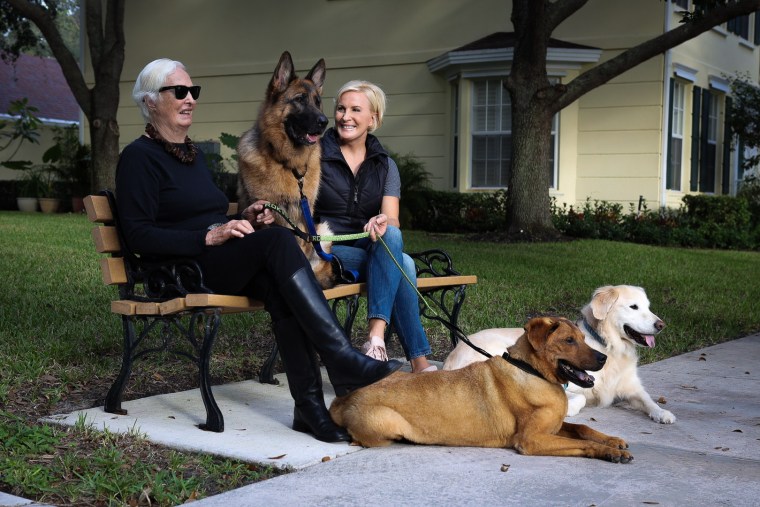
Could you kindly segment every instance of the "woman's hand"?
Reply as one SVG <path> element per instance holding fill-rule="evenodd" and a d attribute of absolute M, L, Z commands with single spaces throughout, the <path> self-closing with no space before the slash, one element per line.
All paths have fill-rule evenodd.
<path fill-rule="evenodd" d="M 207 232 L 205 240 L 206 246 L 218 246 L 224 243 L 231 238 L 241 238 L 248 234 L 254 232 L 254 228 L 248 220 L 232 220 Z"/>
<path fill-rule="evenodd" d="M 384 235 L 387 229 L 388 223 L 388 217 L 384 214 L 379 214 L 369 220 L 367 224 L 364 227 L 364 231 L 370 233 L 370 238 L 374 243 L 380 237 Z"/>
<path fill-rule="evenodd" d="M 264 200 L 259 200 L 247 207 L 242 213 L 242 217 L 247 220 L 252 224 L 271 225 L 275 219 L 274 215 L 270 209 L 263 207 L 270 202 Z"/>

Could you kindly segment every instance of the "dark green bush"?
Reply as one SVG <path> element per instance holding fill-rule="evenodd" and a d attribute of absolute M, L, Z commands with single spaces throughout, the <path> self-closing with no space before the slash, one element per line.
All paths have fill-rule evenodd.
<path fill-rule="evenodd" d="M 424 198 L 419 200 L 414 209 L 410 209 L 413 217 L 412 228 L 434 232 L 485 232 L 503 229 L 506 223 L 506 191 L 500 191 L 489 193 L 476 193 L 466 194 L 442 191 L 428 190 L 423 193 Z"/>

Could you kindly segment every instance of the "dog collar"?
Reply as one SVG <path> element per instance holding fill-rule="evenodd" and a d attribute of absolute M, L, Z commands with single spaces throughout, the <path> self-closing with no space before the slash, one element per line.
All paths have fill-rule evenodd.
<path fill-rule="evenodd" d="M 512 357 L 507 350 L 502 354 L 502 358 L 514 366 L 528 373 L 538 377 L 548 382 L 546 378 L 532 366 L 526 362 Z"/>
<path fill-rule="evenodd" d="M 585 319 L 582 319 L 582 323 L 584 327 L 589 333 L 592 337 L 602 345 L 606 347 L 607 345 L 606 340 L 600 335 L 598 333 Z"/>

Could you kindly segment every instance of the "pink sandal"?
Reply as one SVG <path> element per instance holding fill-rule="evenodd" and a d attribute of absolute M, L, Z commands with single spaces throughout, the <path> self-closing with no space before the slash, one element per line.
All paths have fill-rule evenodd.
<path fill-rule="evenodd" d="M 368 356 L 381 361 L 388 361 L 388 358 L 383 338 L 377 336 L 373 336 L 369 341 L 365 342 L 361 348 L 362 353 Z"/>

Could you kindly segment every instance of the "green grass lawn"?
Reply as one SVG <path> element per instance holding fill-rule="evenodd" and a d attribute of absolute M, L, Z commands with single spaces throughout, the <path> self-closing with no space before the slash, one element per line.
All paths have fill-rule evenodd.
<path fill-rule="evenodd" d="M 170 505 L 194 495 L 203 496 L 272 476 L 278 472 L 238 463 L 187 455 L 149 446 L 137 436 L 94 435 L 84 427 L 67 430 L 37 424 L 37 417 L 99 404 L 118 370 L 121 354 L 121 323 L 109 310 L 117 289 L 103 286 L 90 232 L 92 226 L 83 215 L 0 212 L 0 385 L 0 490 L 56 504 L 125 502 L 151 485 L 158 505 Z M 451 254 L 460 273 L 478 275 L 479 284 L 469 288 L 459 323 L 467 334 L 487 327 L 521 327 L 533 315 L 550 313 L 575 319 L 597 286 L 631 284 L 646 288 L 654 310 L 667 324 L 654 350 L 643 351 L 642 362 L 653 361 L 760 331 L 760 253 L 677 249 L 596 240 L 527 244 L 503 244 L 474 241 L 462 236 L 407 231 L 406 251 L 442 248 Z M 212 362 L 212 376 L 217 383 L 256 377 L 272 343 L 267 315 L 225 315 Z M 126 393 L 126 399 L 193 387 L 195 376 L 192 366 L 168 357 L 153 361 L 138 361 Z M 94 438 L 93 448 L 106 447 L 104 462 L 125 463 L 143 462 L 144 467 L 126 481 L 123 473 L 109 478 L 84 466 L 90 457 L 77 454 L 77 446 L 85 449 Z M 448 351 L 447 331 L 439 325 L 426 322 L 436 359 L 443 359 Z M 49 480 L 43 480 L 43 468 L 61 466 Z M 170 479 L 157 481 L 158 468 L 170 474 Z M 361 313 L 355 331 L 355 339 L 363 334 Z M 47 462 L 34 458 L 53 455 Z"/>

